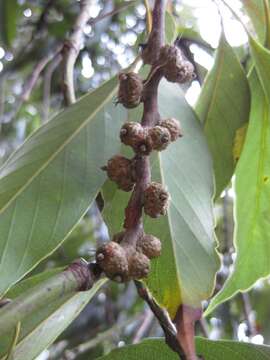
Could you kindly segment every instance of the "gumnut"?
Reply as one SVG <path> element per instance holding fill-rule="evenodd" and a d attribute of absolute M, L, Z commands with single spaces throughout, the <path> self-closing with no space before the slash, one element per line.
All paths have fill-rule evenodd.
<path fill-rule="evenodd" d="M 126 122 L 122 127 L 120 131 L 120 138 L 122 142 L 126 145 L 131 146 L 133 149 L 137 154 L 146 155 L 150 154 L 152 150 L 151 144 L 148 137 L 148 133 L 147 129 L 143 128 L 141 124 L 136 122 Z"/>
<path fill-rule="evenodd" d="M 159 126 L 153 126 L 155 127 L 149 129 L 148 131 L 148 135 L 149 141 L 153 150 L 161 151 L 167 148 L 171 141 L 171 136 L 169 131 L 167 128 Z"/>
<path fill-rule="evenodd" d="M 118 187 L 124 191 L 130 191 L 133 189 L 135 182 L 133 178 L 133 173 L 134 173 L 132 164 L 132 160 L 128 159 L 121 155 L 115 155 L 115 156 L 111 158 L 108 162 L 106 167 L 102 168 L 107 171 L 108 176 L 110 180 L 114 181 L 118 186 Z"/>
<path fill-rule="evenodd" d="M 140 251 L 146 256 L 150 259 L 155 258 L 160 256 L 162 247 L 161 245 L 161 241 L 156 237 L 152 235 L 143 235 L 137 242 L 137 250 Z"/>
<path fill-rule="evenodd" d="M 158 124 L 162 127 L 166 128 L 170 132 L 171 140 L 172 141 L 176 141 L 178 138 L 183 136 L 181 127 L 179 121 L 173 118 L 167 118 L 169 119 L 165 119 L 161 120 L 160 124 Z"/>
<path fill-rule="evenodd" d="M 144 192 L 144 210 L 146 214 L 153 218 L 156 218 L 162 215 L 166 215 L 169 203 L 169 194 L 163 187 L 160 183 L 153 182 L 148 185 L 148 186 Z"/>
<path fill-rule="evenodd" d="M 130 256 L 129 261 L 129 276 L 131 279 L 135 279 L 139 280 L 144 278 L 147 277 L 150 271 L 150 261 L 148 257 L 147 256 L 140 252 L 135 252 L 134 254 Z"/>
<path fill-rule="evenodd" d="M 181 51 L 177 46 L 173 45 L 166 45 L 161 49 L 159 62 L 162 66 L 164 63 L 163 69 L 163 73 L 166 79 L 171 82 L 184 83 L 190 81 L 194 78 L 194 67 L 192 63 L 185 59 Z"/>
<path fill-rule="evenodd" d="M 96 253 L 96 259 L 97 263 L 105 273 L 107 277 L 118 282 L 124 282 L 128 277 L 128 262 L 125 251 L 120 245 L 115 242 L 110 242 L 101 246 Z"/>
<path fill-rule="evenodd" d="M 141 77 L 137 74 L 133 72 L 128 72 L 130 73 L 120 73 L 119 76 L 118 102 L 122 104 L 127 108 L 133 108 L 139 105 L 141 101 L 141 99 L 143 88 L 143 81 Z"/>

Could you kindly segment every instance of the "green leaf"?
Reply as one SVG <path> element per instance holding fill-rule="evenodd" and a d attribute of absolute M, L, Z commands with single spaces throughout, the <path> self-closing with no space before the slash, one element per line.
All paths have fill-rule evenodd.
<path fill-rule="evenodd" d="M 125 114 L 120 106 L 114 107 L 111 100 L 116 90 L 117 80 L 114 78 L 91 93 L 83 97 L 75 104 L 58 115 L 35 132 L 9 159 L 0 171 L 0 272 L 1 276 L 0 289 L 0 295 L 33 268 L 39 262 L 57 248 L 84 214 L 95 197 L 106 177 L 100 167 L 105 164 L 108 158 L 119 149 L 118 132 Z"/>
<path fill-rule="evenodd" d="M 252 93 L 252 102 L 250 122 L 244 147 L 236 172 L 236 177 L 235 188 L 236 194 L 235 217 L 236 221 L 235 240 L 235 246 L 237 250 L 237 257 L 233 272 L 223 288 L 212 301 L 207 311 L 208 315 L 216 306 L 230 298 L 238 292 L 247 290 L 259 279 L 270 275 L 270 265 L 269 261 L 270 253 L 269 243 L 270 223 L 269 219 L 270 207 L 270 109 L 269 101 L 270 99 L 270 52 L 265 49 L 252 39 L 250 39 L 250 43 L 255 64 L 256 71 L 251 72 L 250 81 Z M 256 70 L 259 75 L 257 77 Z"/>
<path fill-rule="evenodd" d="M 202 356 L 206 360 L 262 360 L 269 359 L 270 355 L 270 347 L 261 345 L 257 345 L 230 341 L 212 341 L 197 337 L 196 342 L 197 353 Z M 180 357 L 170 349 L 165 343 L 163 339 L 148 339 L 136 345 L 130 345 L 122 348 L 116 349 L 109 353 L 109 354 L 99 358 L 96 360 L 118 360 L 122 359 L 129 360 L 135 360 L 139 359 L 144 360 L 176 360 Z"/>
<path fill-rule="evenodd" d="M 104 283 L 105 280 L 101 280 L 89 291 L 64 296 L 51 303 L 46 304 L 46 306 L 40 306 L 39 310 L 34 312 L 29 316 L 23 319 L 21 323 L 21 331 L 16 343 L 16 346 L 13 350 L 13 360 L 33 360 L 56 339 L 63 331 L 77 316 Z M 27 297 L 30 291 L 35 291 L 35 286 L 43 283 L 51 277 L 61 271 L 61 269 L 56 270 L 51 270 L 25 280 L 15 286 L 8 292 L 7 297 L 15 300 L 19 295 L 24 296 L 24 293 L 27 289 Z M 7 352 L 14 337 L 14 330 L 6 333 L 5 336 L 1 336 L 0 343 L 0 359 L 3 360 Z"/>
<path fill-rule="evenodd" d="M 186 102 L 182 93 L 177 85 L 163 81 L 160 86 L 159 106 L 162 117 L 174 117 L 180 119 L 182 124 L 184 135 L 182 139 L 170 145 L 168 149 L 152 157 L 152 175 L 154 180 L 164 182 L 172 198 L 167 216 L 153 220 L 146 217 L 145 222 L 145 230 L 161 239 L 163 247 L 161 258 L 152 261 L 152 270 L 147 283 L 154 296 L 161 304 L 167 308 L 173 318 L 178 307 L 182 302 L 196 307 L 200 305 L 201 300 L 208 298 L 211 294 L 213 288 L 215 275 L 219 265 L 218 259 L 215 249 L 216 244 L 213 230 L 214 226 L 212 209 L 213 179 L 211 159 L 200 124 L 191 108 Z M 124 211 L 129 195 L 117 190 L 113 184 L 107 183 L 103 191 L 105 202 L 104 216 L 112 234 L 120 230 L 123 222 Z M 139 119 L 137 111 L 128 118 L 135 120 Z"/>
<path fill-rule="evenodd" d="M 264 0 L 242 0 L 243 5 L 249 17 L 250 18 L 256 32 L 261 43 L 265 42 L 267 27 L 266 29 L 266 21 L 264 4 Z"/>
<path fill-rule="evenodd" d="M 172 44 L 176 38 L 177 33 L 176 32 L 176 24 L 173 16 L 170 12 L 166 11 L 165 18 L 165 26 L 166 30 L 165 33 L 166 43 Z"/>
<path fill-rule="evenodd" d="M 247 79 L 241 66 L 235 54 L 223 35 L 221 38 L 214 66 L 207 78 L 201 93 L 196 109 L 198 116 L 204 125 L 204 129 L 213 159 L 216 184 L 216 198 L 228 184 L 234 171 L 235 163 L 233 156 L 234 140 L 236 135 L 237 129 L 241 128 L 248 119 L 250 107 L 250 93 Z"/>
<path fill-rule="evenodd" d="M 0 2 L 0 37 L 5 45 L 9 47 L 11 47 L 13 40 L 15 39 L 17 27 L 17 19 L 19 11 L 19 5 L 17 0 L 3 0 L 1 1 Z"/>

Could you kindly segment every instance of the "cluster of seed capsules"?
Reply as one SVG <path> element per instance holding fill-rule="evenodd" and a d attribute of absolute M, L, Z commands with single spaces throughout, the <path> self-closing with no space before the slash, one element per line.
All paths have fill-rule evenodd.
<path fill-rule="evenodd" d="M 126 145 L 131 147 L 136 155 L 132 160 L 120 155 L 114 155 L 103 169 L 107 171 L 108 178 L 115 182 L 119 189 L 128 192 L 133 190 L 137 180 L 136 163 L 138 157 L 147 156 L 153 151 L 162 151 L 172 142 L 176 141 L 182 134 L 180 124 L 175 118 L 161 119 L 156 126 L 150 127 L 145 127 L 136 122 L 128 122 L 123 125 L 120 131 L 120 140 Z M 110 242 L 100 247 L 96 253 L 96 261 L 108 278 L 118 282 L 125 282 L 134 279 L 143 279 L 150 273 L 150 260 L 159 256 L 161 252 L 161 241 L 152 235 L 142 234 L 136 241 L 131 243 L 125 240 L 126 230 L 115 235 Z M 148 79 L 144 82 L 139 75 L 133 72 L 119 74 L 119 81 L 118 102 L 127 108 L 134 108 L 144 101 L 144 87 L 150 76 L 157 68 L 168 81 L 179 83 L 190 81 L 194 76 L 194 69 L 192 64 L 184 59 L 179 48 L 175 46 L 166 45 L 161 48 L 158 59 L 152 68 Z M 169 194 L 161 184 L 154 182 L 150 182 L 143 193 L 143 206 L 145 214 L 153 218 L 166 214 L 169 203 Z M 145 63 L 149 63 L 146 56 L 142 56 Z"/>

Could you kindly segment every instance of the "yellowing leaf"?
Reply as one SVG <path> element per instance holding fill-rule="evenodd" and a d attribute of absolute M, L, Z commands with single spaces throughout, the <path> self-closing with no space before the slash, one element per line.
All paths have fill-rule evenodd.
<path fill-rule="evenodd" d="M 247 79 L 239 62 L 231 47 L 226 41 L 224 35 L 222 35 L 219 46 L 214 66 L 207 77 L 196 107 L 196 111 L 203 125 L 208 144 L 213 157 L 215 178 L 216 182 L 216 197 L 218 197 L 222 191 L 228 184 L 234 171 L 235 166 L 235 162 L 233 158 L 233 152 L 235 133 L 247 120 L 249 116 L 250 104 L 250 93 Z"/>
<path fill-rule="evenodd" d="M 236 163 L 240 158 L 242 152 L 246 137 L 247 130 L 248 128 L 248 124 L 246 124 L 240 128 L 236 131 L 235 140 L 234 138 L 233 154 L 234 162 Z"/>

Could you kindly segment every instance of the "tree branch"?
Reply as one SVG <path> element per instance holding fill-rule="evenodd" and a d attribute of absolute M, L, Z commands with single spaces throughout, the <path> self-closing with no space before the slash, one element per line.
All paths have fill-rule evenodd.
<path fill-rule="evenodd" d="M 29 98 L 39 78 L 41 73 L 50 61 L 54 59 L 61 50 L 61 46 L 57 46 L 56 49 L 55 49 L 41 59 L 41 60 L 37 62 L 28 78 L 26 79 L 23 87 L 22 92 L 17 101 L 11 112 L 10 112 L 5 115 L 0 116 L 0 124 L 4 118 L 5 122 L 9 122 L 14 118 L 15 118 L 24 102 L 29 100 Z"/>
<path fill-rule="evenodd" d="M 179 308 L 176 315 L 175 320 L 177 330 L 177 334 L 176 336 L 179 344 L 183 350 L 185 354 L 185 360 L 198 360 L 196 354 L 194 338 L 195 338 L 195 322 L 201 319 L 202 311 L 200 308 L 193 308 L 189 306 L 182 304 Z"/>
<path fill-rule="evenodd" d="M 89 267 L 88 263 L 80 259 L 73 262 L 67 269 L 51 278 L 39 285 L 35 286 L 34 290 L 32 289 L 24 293 L 9 304 L 5 305 L 3 309 L 0 309 L 0 337 L 16 327 L 17 323 L 36 311 L 43 305 L 45 306 L 55 300 L 72 294 L 79 291 L 85 291 L 91 289 L 95 282 L 99 279 L 100 273 L 94 271 Z"/>
<path fill-rule="evenodd" d="M 132 344 L 136 344 L 140 342 L 145 336 L 152 324 L 154 319 L 154 315 L 153 313 L 149 307 L 143 316 L 142 322 L 137 331 L 132 341 Z"/>
<path fill-rule="evenodd" d="M 89 25 L 93 25 L 102 20 L 108 17 L 111 17 L 117 14 L 122 11 L 131 6 L 134 6 L 137 2 L 137 0 L 133 0 L 135 1 L 130 1 L 125 4 L 123 4 L 117 7 L 111 11 L 106 13 L 101 14 L 95 18 L 90 20 L 88 23 Z"/>
<path fill-rule="evenodd" d="M 134 281 L 139 295 L 149 306 L 153 313 L 157 319 L 164 332 L 165 338 L 166 343 L 172 350 L 178 354 L 180 359 L 187 360 L 187 359 L 183 350 L 177 339 L 177 331 L 175 326 L 171 320 L 166 310 L 160 307 L 147 289 L 143 285 L 140 281 Z"/>
<path fill-rule="evenodd" d="M 139 319 L 138 315 L 137 317 L 130 318 L 126 320 L 121 323 L 117 323 L 107 330 L 101 333 L 97 334 L 98 335 L 94 338 L 84 343 L 82 343 L 73 348 L 72 349 L 65 352 L 68 356 L 67 358 L 70 360 L 75 360 L 79 356 L 86 353 L 90 350 L 95 347 L 102 342 L 111 338 L 113 338 L 116 336 L 120 336 L 121 331 L 125 328 Z"/>
<path fill-rule="evenodd" d="M 248 293 L 242 293 L 240 294 L 243 305 L 243 310 L 248 331 L 248 336 L 251 337 L 257 335 L 257 331 L 254 322 L 251 317 L 252 309 L 251 303 L 250 302 L 250 298 Z"/>
<path fill-rule="evenodd" d="M 83 30 L 90 18 L 90 8 L 92 1 L 90 0 L 84 0 L 82 4 L 81 10 L 75 22 L 73 30 L 70 36 L 66 41 L 64 45 L 62 50 L 63 58 L 63 92 L 65 104 L 67 107 L 76 101 L 74 83 L 74 69 L 75 63 L 79 53 L 81 47 L 83 43 L 83 36 L 84 38 Z"/>
<path fill-rule="evenodd" d="M 151 175 L 149 157 L 147 156 L 137 156 L 136 169 L 137 180 L 136 185 L 125 212 L 125 223 L 124 225 L 127 230 L 132 230 L 131 234 L 136 236 L 142 229 L 142 213 L 143 201 L 142 197 L 144 191 L 151 180 Z M 141 122 L 142 126 L 147 127 L 151 127 L 156 125 L 160 119 L 160 116 L 158 110 L 158 89 L 159 83 L 162 77 L 162 72 L 158 70 L 154 72 L 154 65 L 149 73 L 153 72 L 154 74 L 145 87 L 143 97 L 144 107 L 143 116 Z M 164 44 L 165 11 L 166 5 L 166 0 L 156 0 L 153 12 L 153 25 L 152 30 L 149 36 L 147 47 L 155 50 L 152 57 L 156 58 L 156 54 L 159 54 L 161 48 Z"/>
<path fill-rule="evenodd" d="M 45 72 L 44 76 L 43 97 L 43 107 L 42 111 L 43 115 L 43 121 L 45 122 L 48 120 L 50 111 L 50 107 L 51 89 L 51 82 L 53 74 L 56 69 L 62 60 L 62 55 L 58 54 L 51 62 Z"/>

